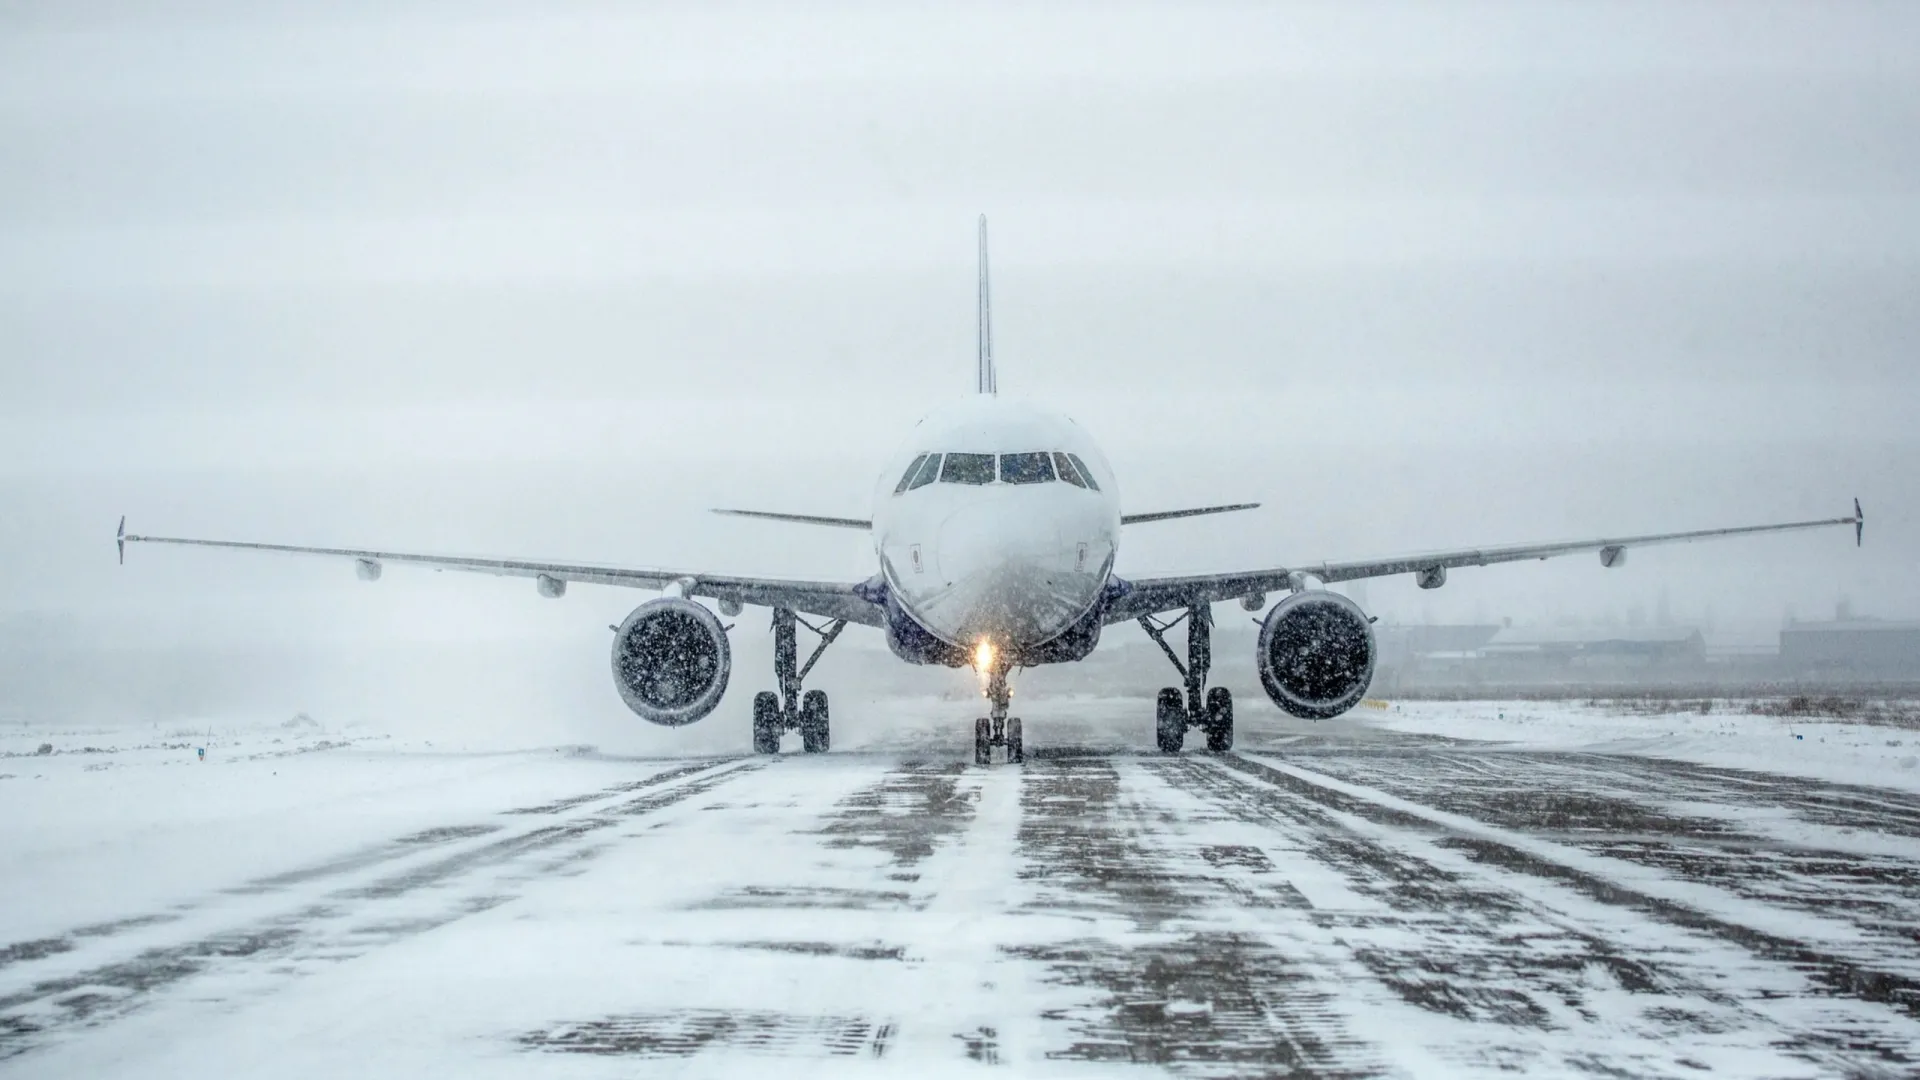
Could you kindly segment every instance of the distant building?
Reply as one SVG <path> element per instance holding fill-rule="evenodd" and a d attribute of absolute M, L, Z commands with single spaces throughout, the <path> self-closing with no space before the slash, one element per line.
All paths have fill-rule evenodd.
<path fill-rule="evenodd" d="M 1379 666 L 1376 673 L 1376 683 L 1384 690 L 1393 689 L 1409 678 L 1416 680 L 1443 672 L 1457 672 L 1479 659 L 1479 651 L 1501 628 L 1496 625 L 1387 625 L 1376 627 Z"/>
<path fill-rule="evenodd" d="M 1503 628 L 1480 650 L 1487 661 L 1505 666 L 1618 667 L 1694 664 L 1706 662 L 1706 642 L 1700 630 L 1688 627 L 1643 627 L 1599 628 Z"/>
<path fill-rule="evenodd" d="M 1792 622 L 1779 633 L 1781 668 L 1792 674 L 1843 674 L 1890 677 L 1910 677 L 1920 673 L 1920 621 L 1892 621 L 1863 618 L 1844 618 L 1829 622 Z"/>
<path fill-rule="evenodd" d="M 1476 653 L 1502 628 L 1497 625 L 1399 625 L 1387 624 L 1375 628 L 1382 662 L 1394 663 L 1417 660 L 1436 655 L 1453 656 Z"/>

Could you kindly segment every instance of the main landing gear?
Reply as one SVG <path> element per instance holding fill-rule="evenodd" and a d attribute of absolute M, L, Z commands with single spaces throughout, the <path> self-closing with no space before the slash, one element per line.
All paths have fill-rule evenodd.
<path fill-rule="evenodd" d="M 990 666 L 986 696 L 990 704 L 990 716 L 977 719 L 975 727 L 975 759 L 977 765 L 989 765 L 992 761 L 992 747 L 1005 746 L 1007 763 L 1022 763 L 1024 759 L 1022 722 L 1020 718 L 1007 716 L 1011 696 L 1006 677 L 1007 671 L 1005 663 L 997 661 Z"/>
<path fill-rule="evenodd" d="M 1156 733 L 1158 749 L 1169 754 L 1181 751 L 1189 727 L 1199 728 L 1205 733 L 1208 751 L 1223 752 L 1232 749 L 1234 728 L 1231 692 L 1226 687 L 1205 688 L 1211 660 L 1210 632 L 1212 624 L 1211 609 L 1205 604 L 1189 607 L 1183 615 L 1163 624 L 1146 614 L 1137 619 L 1150 637 L 1160 646 L 1184 680 L 1185 688 L 1166 687 L 1159 691 L 1156 707 Z M 1163 635 L 1185 619 L 1187 624 L 1188 658 L 1184 665 Z"/>
<path fill-rule="evenodd" d="M 781 736 L 788 730 L 799 730 L 806 753 L 823 753 L 829 749 L 829 718 L 827 694 L 819 690 L 802 691 L 802 682 L 815 663 L 846 626 L 846 619 L 836 619 L 822 628 L 799 620 L 792 608 L 773 608 L 774 668 L 779 690 L 756 693 L 753 704 L 753 750 L 760 754 L 778 754 Z M 805 625 L 821 639 L 804 665 L 797 665 L 797 625 Z"/>

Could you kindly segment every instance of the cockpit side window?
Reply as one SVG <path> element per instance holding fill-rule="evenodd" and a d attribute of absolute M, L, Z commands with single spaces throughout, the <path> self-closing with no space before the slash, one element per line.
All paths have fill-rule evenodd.
<path fill-rule="evenodd" d="M 1100 490 L 1096 481 L 1083 460 L 1076 454 L 1068 453 L 1068 457 L 1088 487 L 1096 491 Z"/>
<path fill-rule="evenodd" d="M 942 482 L 948 482 L 980 485 L 992 482 L 995 478 L 995 458 L 994 454 L 947 453 L 939 476 Z"/>
<path fill-rule="evenodd" d="M 1052 455 L 1059 477 L 1063 480 L 1076 486 L 1087 487 L 1087 482 L 1082 479 L 1066 454 L 1062 452 L 1054 452 Z"/>
<path fill-rule="evenodd" d="M 934 481 L 939 474 L 943 455 L 935 453 L 924 456 L 924 461 L 919 467 L 917 474 L 913 475 L 907 485 L 908 490 L 920 488 Z"/>
<path fill-rule="evenodd" d="M 903 493 L 925 463 L 928 454 L 921 454 L 914 459 L 902 476 L 894 491 L 895 496 Z"/>
<path fill-rule="evenodd" d="M 1003 454 L 999 455 L 999 474 L 1001 481 L 1010 484 L 1028 484 L 1049 482 L 1056 479 L 1049 452 L 1028 452 Z"/>

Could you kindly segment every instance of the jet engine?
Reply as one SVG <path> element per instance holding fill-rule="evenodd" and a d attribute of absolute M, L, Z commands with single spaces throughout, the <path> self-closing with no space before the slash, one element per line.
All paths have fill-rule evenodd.
<path fill-rule="evenodd" d="M 1352 600 L 1338 593 L 1317 590 L 1295 593 L 1277 604 L 1266 616 L 1259 635 L 1256 660 L 1263 687 L 1275 703 L 1294 716 L 1311 719 L 1332 718 L 1349 710 L 1363 698 L 1372 680 L 1376 660 L 1376 646 L 1371 621 Z"/>
<path fill-rule="evenodd" d="M 730 677 L 730 648 L 727 634 L 711 611 L 688 599 L 668 596 L 650 601 L 632 611 L 616 630 L 612 651 L 612 669 L 617 690 L 629 708 L 647 721 L 666 726 L 683 726 L 702 719 L 718 705 Z"/>

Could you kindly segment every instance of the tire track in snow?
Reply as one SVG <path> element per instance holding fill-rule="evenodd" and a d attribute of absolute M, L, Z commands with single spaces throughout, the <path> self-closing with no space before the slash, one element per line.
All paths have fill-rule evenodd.
<path fill-rule="evenodd" d="M 1880 832 L 1920 840 L 1920 796 L 1890 789 L 1840 783 L 1652 757 L 1602 754 L 1581 756 L 1580 767 L 1649 793 L 1788 810 L 1813 823 L 1838 827 L 1858 826 L 1869 821 Z M 1543 754 L 1516 755 L 1530 762 L 1566 767 L 1566 760 Z"/>
<path fill-rule="evenodd" d="M 280 893 L 296 887 L 344 877 L 379 866 L 421 857 L 432 851 L 503 830 L 503 824 L 473 823 L 426 829 L 391 840 L 372 844 L 302 867 L 257 878 L 220 890 L 226 896 L 257 896 Z M 89 942 L 156 925 L 181 921 L 186 907 L 77 927 L 54 936 L 0 945 L 0 969 L 71 952 Z M 605 800 L 674 781 L 727 764 L 734 759 L 695 762 L 632 781 L 542 805 L 503 811 L 510 815 L 553 814 L 572 807 Z M 206 909 L 210 904 L 187 905 L 192 909 Z"/>
<path fill-rule="evenodd" d="M 1215 793 L 1283 828 L 1322 830 L 1314 849 L 1323 862 L 1347 865 L 1358 881 L 1372 876 L 1408 909 L 1427 908 L 1448 927 L 1448 944 L 1400 957 L 1402 969 L 1446 976 L 1433 982 L 1456 994 L 1474 985 L 1499 989 L 1513 976 L 1569 1003 L 1580 1000 L 1578 980 L 1540 979 L 1556 966 L 1527 940 L 1502 929 L 1498 913 L 1530 914 L 1553 926 L 1614 975 L 1627 992 L 1656 995 L 1627 1019 L 1653 1039 L 1748 1032 L 1756 1051 L 1772 1048 L 1827 1068 L 1850 1070 L 1907 1067 L 1920 1058 L 1920 1025 L 1884 1007 L 1891 987 L 1851 981 L 1874 974 L 1798 942 L 1755 931 L 1538 854 L 1545 843 L 1450 819 L 1445 815 L 1285 764 L 1268 765 L 1239 754 L 1211 762 L 1212 771 L 1243 791 L 1214 783 Z M 1460 962 L 1490 950 L 1510 952 L 1504 971 Z"/>
<path fill-rule="evenodd" d="M 1754 772 L 1635 755 L 1545 753 L 1486 748 L 1473 752 L 1355 752 L 1351 746 L 1343 751 L 1311 754 L 1316 771 L 1446 808 L 1441 800 L 1482 788 L 1495 792 L 1559 791 L 1620 800 L 1630 813 L 1653 804 L 1691 803 L 1776 811 L 1813 824 L 1837 829 L 1867 827 L 1887 836 L 1920 840 L 1920 797 L 1899 791 Z"/>
<path fill-rule="evenodd" d="M 1742 1012 L 1738 1002 L 1704 982 L 1664 968 L 1657 957 L 1641 957 L 1617 935 L 1599 933 L 1491 880 L 1463 857 L 1440 851 L 1425 859 L 1424 839 L 1394 844 L 1391 831 L 1245 780 L 1213 759 L 1187 757 L 1149 764 L 1168 783 L 1269 834 L 1262 848 L 1281 876 L 1292 876 L 1312 899 L 1292 915 L 1299 925 L 1275 928 L 1313 948 L 1329 977 L 1380 988 L 1366 1012 L 1395 1033 L 1396 1049 L 1412 1043 L 1446 1065 L 1413 1065 L 1415 1074 L 1436 1069 L 1687 1076 L 1704 1063 L 1690 1056 L 1705 1043 L 1737 1041 L 1789 1068 L 1805 1067 L 1768 1048 L 1780 1030 Z M 1623 1016 L 1623 999 L 1631 999 L 1636 1009 Z M 1399 1015 L 1380 999 L 1415 1015 Z"/>
<path fill-rule="evenodd" d="M 729 971 L 764 968 L 739 954 L 782 954 L 797 985 L 830 985 L 848 978 L 849 962 L 871 974 L 854 978 L 926 991 L 858 1002 L 800 999 L 778 1008 L 721 1007 L 712 1001 L 657 1001 L 643 995 L 622 1011 L 546 1022 L 511 1036 L 511 1045 L 528 1052 L 651 1059 L 699 1057 L 710 1071 L 727 1059 L 874 1057 L 956 1048 L 945 1012 L 977 997 L 975 954 L 965 943 L 930 942 L 911 932 L 912 926 L 954 918 L 939 908 L 976 863 L 969 853 L 984 774 L 953 758 L 846 755 L 792 761 L 767 775 L 797 782 L 812 773 L 812 786 L 783 789 L 794 802 L 769 821 L 760 802 L 743 834 L 716 820 L 715 850 L 791 843 L 784 873 L 748 872 L 652 922 L 694 930 L 649 944 L 706 951 L 709 971 L 724 982 Z M 933 1016 L 913 1010 L 920 1000 L 940 1003 Z M 721 864 L 737 864 L 729 854 L 716 854 Z"/>
<path fill-rule="evenodd" d="M 1194 1075 L 1276 1073 L 1340 1077 L 1373 1075 L 1380 1070 L 1365 1044 L 1351 1034 L 1310 968 L 1272 946 L 1260 934 L 1222 927 L 1213 915 L 1244 903 L 1247 895 L 1226 885 L 1215 871 L 1220 862 L 1246 857 L 1244 852 L 1175 853 L 1159 832 L 1171 824 L 1124 777 L 1140 767 L 1136 761 L 1051 754 L 1024 766 L 1018 846 L 1024 865 L 1020 876 L 1040 893 L 1027 912 L 1119 923 L 1130 929 L 1008 947 L 1008 953 L 1044 967 L 1038 978 L 1074 1004 L 1048 1008 L 1040 1017 L 1065 1030 L 1069 1041 L 1046 1057 L 1070 1061 L 1155 1064 Z"/>
<path fill-rule="evenodd" d="M 1920 958 L 1874 954 L 1871 941 L 1862 942 L 1847 932 L 1853 928 L 1828 922 L 1824 927 L 1800 915 L 1788 916 L 1760 905 L 1744 905 L 1713 886 L 1681 881 L 1677 890 L 1661 875 L 1639 874 L 1631 882 L 1607 876 L 1606 871 L 1628 869 L 1620 861 L 1586 854 L 1564 844 L 1526 837 L 1512 829 L 1489 825 L 1294 766 L 1237 755 L 1222 763 L 1326 805 L 1372 819 L 1428 831 L 1439 829 L 1457 833 L 1448 842 L 1485 860 L 1572 885 L 1589 896 L 1734 941 L 1762 956 L 1806 970 L 1832 991 L 1891 1006 L 1920 1018 Z M 1773 929 L 1752 925 L 1755 920 L 1800 927 L 1807 935 L 1799 940 Z M 1729 910 L 1717 914 L 1709 906 Z"/>
<path fill-rule="evenodd" d="M 1435 755 L 1423 770 L 1409 770 L 1395 757 L 1388 768 L 1371 755 L 1314 756 L 1315 771 L 1485 824 L 1519 831 L 1722 890 L 1752 902 L 1799 909 L 1817 920 L 1848 922 L 1871 948 L 1894 958 L 1920 948 L 1920 846 L 1886 810 L 1907 801 L 1895 793 L 1721 770 L 1703 779 L 1666 763 L 1640 770 L 1632 759 L 1497 753 Z M 1751 829 L 1759 808 L 1786 836 Z M 1805 790 L 1814 801 L 1803 805 L 1783 798 L 1787 790 Z"/>
<path fill-rule="evenodd" d="M 269 991 L 286 977 L 302 973 L 301 963 L 339 961 L 508 902 L 513 896 L 493 891 L 469 891 L 466 895 L 409 907 L 421 894 L 532 855 L 568 845 L 627 820 L 671 807 L 764 766 L 762 761 L 731 759 L 686 767 L 599 791 L 592 799 L 537 811 L 564 819 L 486 841 L 370 882 L 302 898 L 294 910 L 249 919 L 240 927 L 196 934 L 184 941 L 144 948 L 133 955 L 39 978 L 19 989 L 0 992 L 0 1060 L 16 1057 L 75 1027 L 95 1028 L 139 1009 L 159 992 L 196 977 L 222 972 L 229 978 L 251 975 L 250 995 Z M 344 870 L 298 878 L 294 883 L 309 884 L 365 867 L 357 860 L 334 860 Z M 467 826 L 445 830 L 445 843 L 474 836 Z M 415 833 L 376 850 L 392 847 L 419 849 Z M 633 793 L 658 786 L 660 790 L 633 797 Z"/>

